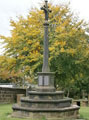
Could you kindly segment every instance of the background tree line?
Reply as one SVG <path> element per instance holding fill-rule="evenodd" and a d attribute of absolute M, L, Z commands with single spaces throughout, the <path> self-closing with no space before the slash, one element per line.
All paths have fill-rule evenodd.
<path fill-rule="evenodd" d="M 49 4 L 50 7 L 52 11 L 49 15 L 49 24 L 50 22 L 49 31 L 49 51 L 50 55 L 49 59 L 49 63 L 51 70 L 51 71 L 55 72 L 55 85 L 57 89 L 61 89 L 65 90 L 68 96 L 81 96 L 82 94 L 82 90 L 85 90 L 88 94 L 89 92 L 89 41 L 89 37 L 87 33 L 86 35 L 86 31 L 88 31 L 88 24 L 86 24 L 83 20 L 79 20 L 77 16 L 72 13 L 68 5 L 55 6 L 51 4 Z M 18 21 L 11 20 L 10 23 L 12 28 L 10 37 L 0 36 L 2 40 L 2 44 L 4 44 L 5 51 L 3 56 L 0 56 L 0 77 L 2 81 L 6 80 L 5 81 L 9 80 L 11 82 L 18 82 L 18 80 L 22 80 L 24 76 L 28 79 L 30 83 L 34 83 L 38 82 L 34 79 L 37 77 L 37 71 L 41 71 L 43 60 L 43 49 L 44 27 L 43 25 L 44 21 L 44 15 L 43 11 L 40 10 L 35 8 L 30 11 L 26 18 L 21 17 L 23 16 L 18 17 Z"/>

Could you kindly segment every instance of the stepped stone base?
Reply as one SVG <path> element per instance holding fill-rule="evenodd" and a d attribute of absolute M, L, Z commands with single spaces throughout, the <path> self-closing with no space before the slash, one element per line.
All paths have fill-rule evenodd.
<path fill-rule="evenodd" d="M 13 117 L 26 118 L 32 118 L 30 119 L 34 118 L 32 119 L 39 118 L 39 119 L 45 117 L 48 119 L 52 119 L 50 118 L 55 119 L 60 119 L 61 118 L 62 119 L 67 118 L 65 119 L 69 118 L 73 118 L 71 119 L 76 118 L 74 119 L 78 118 L 78 109 L 80 109 L 76 106 L 72 106 L 67 108 L 66 106 L 66 108 L 56 109 L 47 109 L 49 110 L 45 109 L 44 110 L 42 109 L 33 109 L 27 108 L 29 109 L 21 107 L 20 108 L 17 104 L 14 108 L 15 110 L 12 115 Z"/>
<path fill-rule="evenodd" d="M 33 99 L 38 100 L 36 99 L 40 100 L 38 99 L 43 100 L 56 100 L 63 99 L 64 95 L 64 92 L 63 91 L 49 92 L 44 92 L 40 91 L 42 92 L 32 91 L 30 91 L 28 92 L 30 100 L 31 99 Z"/>
<path fill-rule="evenodd" d="M 79 112 L 78 114 L 79 108 L 79 107 L 75 105 L 70 104 L 72 103 L 72 99 L 68 98 L 64 98 L 64 93 L 63 91 L 49 92 L 45 92 L 39 91 L 41 92 L 35 91 L 29 91 L 28 94 L 30 96 L 26 97 L 22 97 L 20 101 L 21 101 L 19 105 L 15 104 L 12 108 L 13 108 L 13 112 L 12 117 L 26 118 L 37 119 L 37 118 L 39 119 L 44 117 L 49 120 L 56 120 L 56 119 L 58 120 L 68 118 L 68 119 L 71 118 L 71 119 L 74 118 L 78 118 L 79 116 Z"/>

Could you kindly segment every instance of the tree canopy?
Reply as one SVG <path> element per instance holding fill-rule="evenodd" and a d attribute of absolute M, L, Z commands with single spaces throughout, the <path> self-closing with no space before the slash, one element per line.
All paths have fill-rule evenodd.
<path fill-rule="evenodd" d="M 89 68 L 89 46 L 88 37 L 89 37 L 86 33 L 88 26 L 83 20 L 79 20 L 77 16 L 72 13 L 71 12 L 68 5 L 55 6 L 50 4 L 49 5 L 52 11 L 49 15 L 49 24 L 50 22 L 49 29 L 49 54 L 50 52 L 49 58 L 49 62 L 51 70 L 51 71 L 55 72 L 55 84 L 57 87 L 65 89 L 70 90 L 76 87 L 80 85 L 81 86 L 82 84 L 82 86 L 81 90 L 84 86 L 84 84 L 89 85 L 89 72 L 88 74 Z M 10 37 L 1 36 L 1 39 L 4 39 L 3 44 L 5 44 L 5 50 L 4 57 L 7 57 L 8 62 L 2 58 L 0 60 L 1 63 L 3 60 L 4 66 L 4 71 L 8 66 L 8 71 L 13 71 L 17 72 L 23 70 L 24 68 L 24 75 L 29 76 L 33 79 L 38 71 L 41 71 L 43 60 L 43 48 L 44 28 L 43 24 L 44 22 L 44 15 L 43 11 L 40 10 L 35 8 L 30 11 L 26 18 L 20 16 L 17 21 L 11 20 L 10 23 L 12 28 Z"/>

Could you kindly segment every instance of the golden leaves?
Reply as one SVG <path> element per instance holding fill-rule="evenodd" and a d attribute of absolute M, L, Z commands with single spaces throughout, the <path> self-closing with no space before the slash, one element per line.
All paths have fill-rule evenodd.
<path fill-rule="evenodd" d="M 32 44 L 32 41 L 30 40 L 27 41 L 28 44 Z"/>
<path fill-rule="evenodd" d="M 63 47 L 66 45 L 66 41 L 60 41 L 59 44 L 62 48 Z"/>
<path fill-rule="evenodd" d="M 76 52 L 76 50 L 71 48 L 66 50 L 67 53 L 72 55 L 73 56 Z"/>
<path fill-rule="evenodd" d="M 49 51 L 51 51 L 55 50 L 55 47 L 49 47 Z"/>
<path fill-rule="evenodd" d="M 65 52 L 64 48 L 62 47 L 60 50 L 60 52 Z"/>
<path fill-rule="evenodd" d="M 5 54 L 9 56 L 9 58 L 12 57 L 12 58 L 8 60 L 9 66 L 6 62 L 4 57 L 3 60 L 0 57 L 0 63 L 4 63 L 4 66 L 8 65 L 8 69 L 11 67 L 15 67 L 16 69 L 21 70 L 21 66 L 28 66 L 25 73 L 26 75 L 28 74 L 30 75 L 29 71 L 32 71 L 32 75 L 33 74 L 35 73 L 33 72 L 39 68 L 40 71 L 40 67 L 42 63 L 43 53 L 43 39 L 44 33 L 43 31 L 44 15 L 43 11 L 37 9 L 33 10 L 32 10 L 27 17 L 28 18 L 19 17 L 17 21 L 15 21 L 11 20 L 11 25 L 13 28 L 11 32 L 12 33 L 10 37 L 1 36 L 1 38 L 2 40 L 3 38 L 6 50 Z M 53 60 L 57 57 L 60 61 L 62 54 L 64 58 L 62 59 L 66 59 L 66 55 L 76 57 L 76 55 L 81 58 L 85 57 L 87 58 L 89 54 L 88 44 L 86 44 L 85 30 L 82 29 L 83 23 L 83 21 L 74 20 L 72 17 L 72 15 L 70 12 L 69 8 L 66 6 L 52 6 L 50 3 L 50 9 L 51 7 L 52 11 L 49 15 L 50 18 L 49 23 L 50 21 L 49 31 L 50 29 L 49 36 L 49 50 L 50 56 L 49 60 L 53 63 L 56 62 Z M 60 65 L 59 68 L 64 70 L 65 68 L 65 64 L 64 67 Z"/>
<path fill-rule="evenodd" d="M 29 50 L 28 47 L 24 47 L 23 49 L 24 51 L 28 51 Z"/>

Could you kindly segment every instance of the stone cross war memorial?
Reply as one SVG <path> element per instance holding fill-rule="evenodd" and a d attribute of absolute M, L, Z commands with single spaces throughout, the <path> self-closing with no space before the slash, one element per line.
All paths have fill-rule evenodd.
<path fill-rule="evenodd" d="M 55 87 L 54 86 L 54 77 L 55 73 L 54 72 L 50 72 L 49 63 L 48 59 L 49 59 L 48 41 L 48 30 L 49 24 L 48 20 L 50 12 L 52 12 L 48 6 L 48 1 L 46 0 L 44 6 L 40 9 L 43 10 L 45 15 L 44 30 L 44 48 L 43 59 L 43 63 L 42 72 L 39 72 L 38 75 L 38 84 L 36 90 L 37 91 L 28 91 L 28 96 L 21 98 L 20 103 L 21 104 L 14 104 L 12 108 L 13 110 L 12 117 L 30 118 L 32 119 L 33 118 L 37 119 L 45 117 L 46 119 L 55 120 L 68 118 L 69 119 L 75 119 L 79 117 L 79 107 L 76 105 L 72 105 L 72 100 L 73 99 L 64 97 L 64 92 L 62 91 L 56 91 Z"/>

